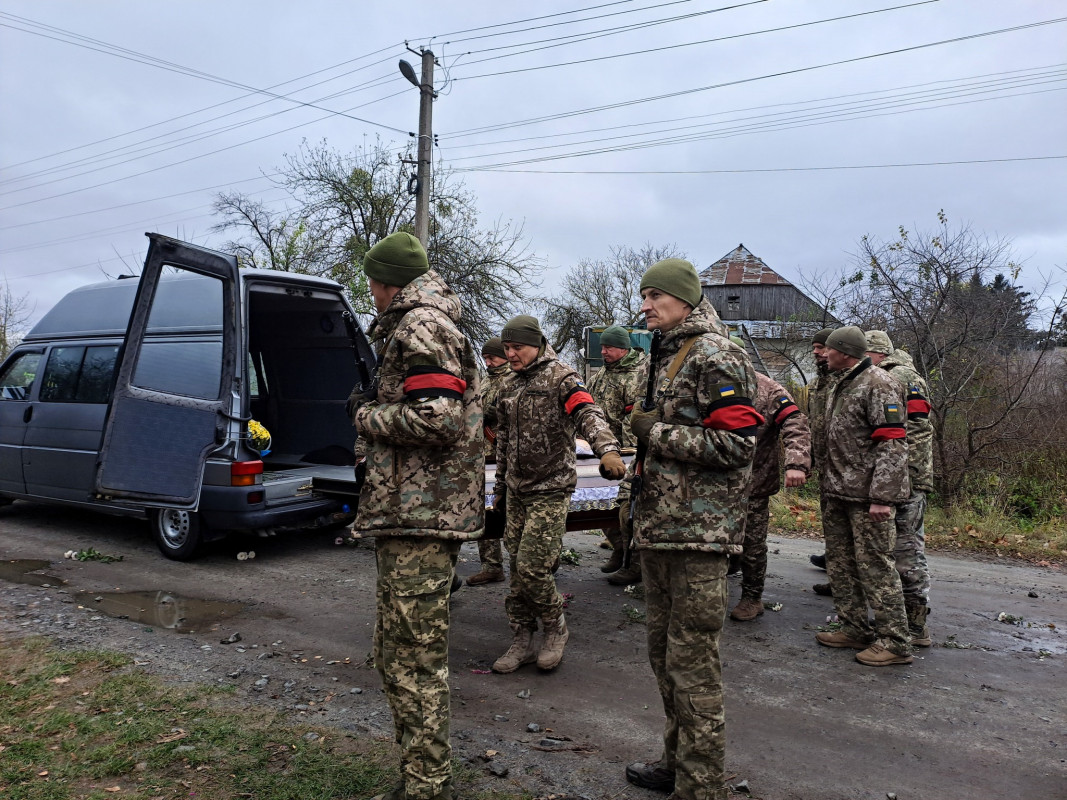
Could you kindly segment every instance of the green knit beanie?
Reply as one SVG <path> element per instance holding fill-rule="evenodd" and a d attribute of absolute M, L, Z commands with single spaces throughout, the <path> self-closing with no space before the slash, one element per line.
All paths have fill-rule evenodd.
<path fill-rule="evenodd" d="M 825 344 L 829 348 L 837 350 L 846 355 L 861 359 L 865 357 L 867 350 L 867 341 L 864 333 L 858 326 L 846 326 L 835 330 L 829 335 Z"/>
<path fill-rule="evenodd" d="M 731 342 L 740 348 L 744 350 L 746 347 L 744 341 L 740 337 L 735 335 L 732 335 L 729 337 Z"/>
<path fill-rule="evenodd" d="M 629 334 L 622 326 L 612 325 L 603 331 L 600 337 L 600 342 L 601 346 L 607 346 L 630 350 L 632 346 Z"/>
<path fill-rule="evenodd" d="M 410 281 L 426 272 L 429 268 L 427 256 L 421 244 L 417 238 L 406 232 L 396 232 L 386 237 L 371 247 L 364 257 L 363 268 L 367 276 L 387 285 L 402 287 L 407 285 Z"/>
<path fill-rule="evenodd" d="M 517 315 L 507 322 L 502 331 L 500 339 L 504 342 L 512 342 L 540 347 L 545 340 L 538 321 L 535 317 L 527 315 Z"/>
<path fill-rule="evenodd" d="M 652 265 L 645 273 L 641 280 L 640 289 L 655 288 L 674 296 L 695 308 L 703 297 L 698 275 L 694 265 L 682 259 L 671 258 L 660 261 Z"/>
<path fill-rule="evenodd" d="M 871 352 L 889 355 L 893 353 L 895 348 L 889 336 L 885 331 L 877 330 L 867 331 L 865 335 L 867 343 L 867 348 L 866 352 Z"/>
<path fill-rule="evenodd" d="M 812 341 L 813 344 L 820 344 L 825 345 L 829 336 L 833 332 L 834 328 L 827 327 L 819 331 L 813 336 Z"/>
<path fill-rule="evenodd" d="M 493 337 L 486 341 L 481 350 L 482 357 L 491 356 L 502 358 L 506 358 L 506 354 L 500 337 Z"/>

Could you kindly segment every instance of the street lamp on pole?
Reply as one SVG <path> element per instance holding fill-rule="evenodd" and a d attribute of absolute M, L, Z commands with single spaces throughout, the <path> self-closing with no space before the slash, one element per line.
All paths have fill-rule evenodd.
<path fill-rule="evenodd" d="M 429 204 L 430 172 L 432 153 L 432 101 L 436 96 L 433 87 L 434 54 L 429 50 L 423 50 L 421 54 L 422 58 L 422 78 L 419 82 L 411 63 L 400 59 L 399 66 L 401 74 L 420 91 L 419 131 L 417 149 L 415 235 L 427 250 L 429 249 Z"/>

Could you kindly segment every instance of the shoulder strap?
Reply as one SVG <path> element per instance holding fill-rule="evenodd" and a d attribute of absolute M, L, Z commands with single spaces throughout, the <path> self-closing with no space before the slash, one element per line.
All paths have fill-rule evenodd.
<path fill-rule="evenodd" d="M 679 371 L 687 355 L 699 337 L 698 335 L 687 338 L 672 361 L 668 369 L 665 382 L 663 386 L 664 389 L 671 384 Z"/>

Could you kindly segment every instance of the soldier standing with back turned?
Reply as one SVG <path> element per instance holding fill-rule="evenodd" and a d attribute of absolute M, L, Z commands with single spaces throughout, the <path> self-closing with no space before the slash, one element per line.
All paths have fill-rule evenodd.
<path fill-rule="evenodd" d="M 482 400 L 483 404 L 485 440 L 485 460 L 494 464 L 496 451 L 496 433 L 498 425 L 497 412 L 497 402 L 504 382 L 511 371 L 507 361 L 502 342 L 499 337 L 492 337 L 482 346 L 482 354 L 488 374 L 484 387 Z M 481 539 L 478 544 L 481 570 L 467 579 L 467 585 L 474 586 L 490 583 L 501 582 L 505 579 L 503 567 L 502 547 L 500 538 Z"/>
<path fill-rule="evenodd" d="M 726 613 L 728 555 L 741 552 L 745 513 L 745 494 L 751 470 L 757 426 L 763 421 L 751 403 L 756 391 L 756 377 L 746 353 L 729 341 L 728 331 L 703 295 L 694 265 L 678 258 L 652 264 L 641 280 L 642 309 L 649 329 L 664 333 L 656 366 L 656 397 L 653 411 L 634 410 L 630 423 L 636 437 L 648 445 L 633 526 L 636 546 L 641 558 L 647 605 L 648 656 L 661 694 L 666 720 L 661 757 L 655 762 L 630 764 L 626 769 L 627 781 L 641 787 L 671 793 L 676 800 L 725 800 L 725 721 L 718 641 Z"/>
<path fill-rule="evenodd" d="M 379 360 L 378 390 L 357 388 L 346 404 L 367 461 L 354 530 L 376 538 L 377 590 L 374 659 L 393 718 L 396 742 L 401 750 L 401 784 L 375 800 L 452 800 L 452 780 L 448 673 L 449 593 L 460 545 L 483 534 L 484 514 L 483 425 L 477 362 L 474 349 L 458 328 L 461 307 L 457 296 L 430 266 L 420 242 L 408 233 L 393 233 L 366 253 L 363 266 L 379 316 L 368 331 Z"/>
<path fill-rule="evenodd" d="M 589 392 L 598 406 L 603 410 L 613 433 L 625 452 L 633 452 L 637 443 L 630 428 L 629 415 L 644 395 L 648 366 L 648 356 L 640 349 L 632 346 L 629 334 L 622 326 L 610 326 L 601 335 L 600 342 L 604 366 L 591 378 Z M 625 585 L 641 582 L 640 559 L 632 559 L 629 567 L 622 569 L 626 543 L 619 528 L 607 528 L 603 531 L 613 547 L 612 556 L 601 568 L 601 572 L 610 573 L 608 581 L 614 585 Z"/>

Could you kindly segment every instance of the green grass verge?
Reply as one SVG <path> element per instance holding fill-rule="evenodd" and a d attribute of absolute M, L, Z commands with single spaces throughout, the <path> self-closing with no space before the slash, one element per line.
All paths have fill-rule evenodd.
<path fill-rule="evenodd" d="M 0 796 L 8 800 L 169 800 L 249 798 L 256 800 L 343 800 L 369 797 L 391 786 L 397 778 L 397 758 L 392 744 L 371 738 L 357 738 L 333 729 L 294 725 L 277 712 L 238 707 L 229 688 L 201 685 L 176 687 L 131 666 L 128 657 L 108 652 L 58 650 L 43 638 L 6 639 L 0 645 Z M 457 770 L 457 781 L 469 782 L 478 776 L 470 770 Z M 477 798 L 516 797 L 502 794 L 474 794 Z"/>

